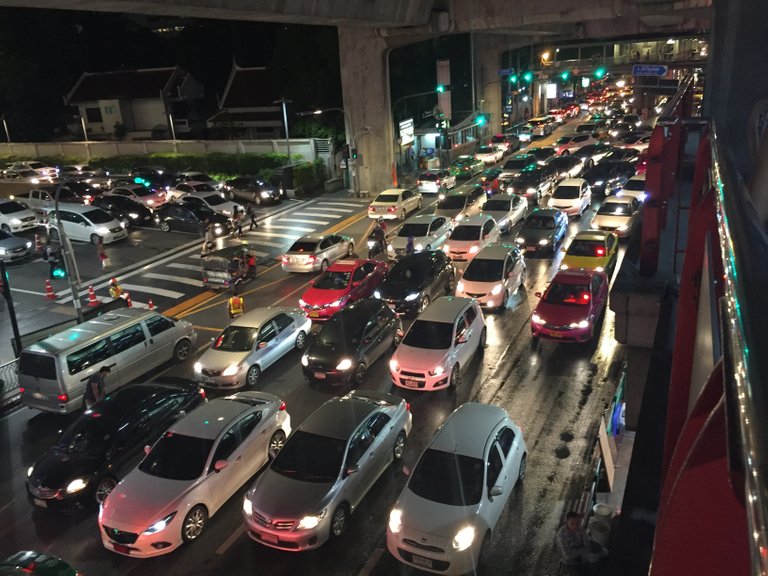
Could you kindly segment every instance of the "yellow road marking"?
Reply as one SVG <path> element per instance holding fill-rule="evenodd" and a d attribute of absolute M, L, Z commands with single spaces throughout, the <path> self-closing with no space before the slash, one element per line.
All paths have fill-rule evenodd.
<path fill-rule="evenodd" d="M 172 307 L 164 312 L 164 315 L 169 316 L 175 316 L 188 309 L 211 298 L 216 296 L 215 292 L 207 290 Z"/>
<path fill-rule="evenodd" d="M 217 328 L 194 325 L 192 327 L 196 330 L 201 330 L 214 332 L 218 333 L 222 331 L 224 329 L 222 328 Z"/>

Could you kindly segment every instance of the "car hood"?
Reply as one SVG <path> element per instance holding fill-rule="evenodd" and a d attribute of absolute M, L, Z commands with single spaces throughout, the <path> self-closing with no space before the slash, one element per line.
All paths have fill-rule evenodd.
<path fill-rule="evenodd" d="M 476 281 L 463 279 L 461 281 L 464 286 L 464 292 L 479 293 L 488 293 L 498 284 L 503 283 L 501 278 L 491 281 Z"/>
<path fill-rule="evenodd" d="M 241 363 L 248 355 L 251 351 L 239 352 L 224 351 L 208 348 L 199 359 L 199 361 L 203 368 L 210 370 L 223 370 L 230 365 L 234 363 Z"/>
<path fill-rule="evenodd" d="M 512 210 L 483 210 L 481 214 L 491 216 L 497 223 L 501 220 L 510 216 Z"/>
<path fill-rule="evenodd" d="M 101 454 L 95 458 L 84 458 L 49 449 L 35 462 L 33 474 L 28 480 L 31 485 L 54 489 L 65 489 L 69 483 L 76 478 L 88 478 L 99 468 L 98 464 L 104 460 Z"/>
<path fill-rule="evenodd" d="M 482 240 L 478 239 L 468 240 L 453 240 L 449 239 L 445 244 L 451 250 L 469 250 L 473 246 L 480 246 Z"/>
<path fill-rule="evenodd" d="M 28 241 L 24 239 L 17 237 L 12 237 L 0 241 L 0 247 L 1 247 L 7 250 L 12 250 L 25 247 Z"/>
<path fill-rule="evenodd" d="M 310 362 L 327 366 L 335 367 L 341 361 L 342 357 L 349 356 L 356 356 L 353 347 L 347 343 L 340 345 L 330 345 L 322 343 L 318 340 L 316 340 L 308 349 L 306 353 Z"/>
<path fill-rule="evenodd" d="M 459 529 L 468 524 L 472 525 L 477 513 L 477 505 L 465 506 L 449 506 L 425 499 L 417 495 L 406 486 L 400 496 L 395 506 L 403 512 L 402 520 L 404 528 L 408 532 L 414 531 L 426 536 L 431 535 L 451 541 Z"/>
<path fill-rule="evenodd" d="M 402 300 L 409 294 L 423 291 L 426 286 L 426 282 L 421 283 L 413 282 L 398 282 L 385 280 L 378 289 L 382 298 Z"/>
<path fill-rule="evenodd" d="M 560 199 L 550 198 L 548 202 L 549 206 L 555 208 L 567 208 L 581 205 L 582 200 L 581 198 L 569 199 Z"/>
<path fill-rule="evenodd" d="M 349 294 L 349 290 L 346 288 L 338 290 L 322 289 L 311 287 L 300 297 L 307 303 L 313 305 L 327 304 L 335 301 Z"/>
<path fill-rule="evenodd" d="M 160 478 L 149 475 L 136 468 L 123 480 L 117 485 L 109 495 L 102 508 L 102 524 L 125 530 L 126 526 L 132 529 L 127 531 L 142 531 L 168 514 L 175 511 L 174 507 L 181 496 L 195 484 L 196 480 L 183 481 Z"/>
<path fill-rule="evenodd" d="M 270 467 L 265 470 L 249 491 L 246 497 L 250 499 L 254 510 L 270 518 L 291 519 L 299 519 L 306 515 L 318 514 L 326 507 L 332 493 L 335 483 L 320 483 L 303 481 L 290 478 L 274 472 Z"/>
<path fill-rule="evenodd" d="M 542 300 L 535 309 L 535 313 L 547 322 L 556 325 L 566 325 L 575 322 L 579 322 L 588 318 L 591 311 L 591 306 L 567 305 L 560 305 L 548 303 Z"/>
<path fill-rule="evenodd" d="M 404 237 L 396 236 L 389 241 L 393 248 L 398 249 L 405 249 L 407 242 L 408 238 Z M 413 236 L 414 246 L 418 244 L 422 244 L 425 246 L 431 242 L 432 238 L 428 236 Z"/>
<path fill-rule="evenodd" d="M 613 215 L 602 215 L 598 214 L 593 218 L 592 225 L 597 227 L 601 226 L 606 227 L 619 227 L 629 223 L 631 217 L 627 216 Z"/>
<path fill-rule="evenodd" d="M 402 343 L 397 349 L 393 356 L 401 367 L 422 369 L 425 370 L 433 368 L 441 363 L 445 360 L 448 350 L 444 349 L 436 350 L 412 347 Z"/>

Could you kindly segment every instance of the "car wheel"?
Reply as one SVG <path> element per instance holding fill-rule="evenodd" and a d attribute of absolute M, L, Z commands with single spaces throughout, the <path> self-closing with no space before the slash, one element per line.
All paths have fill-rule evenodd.
<path fill-rule="evenodd" d="M 515 487 L 520 487 L 525 479 L 526 471 L 526 466 L 527 456 L 524 454 L 521 460 L 519 470 L 518 476 L 516 482 Z"/>
<path fill-rule="evenodd" d="M 479 350 L 482 352 L 484 349 L 486 345 L 487 339 L 487 330 L 484 326 L 481 332 L 480 339 L 478 346 Z"/>
<path fill-rule="evenodd" d="M 302 330 L 297 334 L 295 342 L 295 348 L 300 351 L 304 349 L 306 345 L 306 333 Z"/>
<path fill-rule="evenodd" d="M 255 386 L 258 382 L 260 377 L 261 369 L 256 365 L 252 365 L 247 371 L 245 380 L 247 385 L 251 387 Z"/>
<path fill-rule="evenodd" d="M 398 435 L 395 441 L 393 448 L 393 461 L 396 462 L 400 460 L 404 454 L 404 450 L 406 442 L 406 435 L 402 430 Z"/>
<path fill-rule="evenodd" d="M 190 341 L 186 338 L 179 341 L 176 345 L 174 349 L 174 359 L 178 362 L 182 362 L 188 358 L 191 354 L 192 350 L 192 346 Z"/>
<path fill-rule="evenodd" d="M 95 490 L 94 496 L 96 501 L 99 505 L 103 504 L 105 500 L 109 494 L 114 488 L 118 482 L 114 478 L 106 476 L 97 483 Z"/>
<path fill-rule="evenodd" d="M 208 515 L 205 507 L 201 505 L 197 505 L 188 512 L 184 519 L 181 530 L 184 542 L 190 542 L 196 540 L 203 532 L 208 520 Z"/>
<path fill-rule="evenodd" d="M 356 366 L 353 376 L 353 380 L 356 385 L 360 385 L 362 384 L 366 374 L 366 368 L 365 364 L 361 362 Z"/>
<path fill-rule="evenodd" d="M 5 224 L 3 224 L 0 228 L 3 231 L 7 233 L 10 233 L 11 231 L 9 226 Z"/>
<path fill-rule="evenodd" d="M 420 314 L 429 306 L 430 302 L 429 296 L 425 295 L 426 296 L 423 296 L 419 303 L 417 314 Z"/>
<path fill-rule="evenodd" d="M 353 243 L 349 243 L 347 247 L 347 257 L 351 257 L 350 258 L 354 255 L 354 245 Z"/>
<path fill-rule="evenodd" d="M 321 273 L 326 271 L 329 266 L 327 259 L 324 259 L 321 263 L 320 271 Z"/>
<path fill-rule="evenodd" d="M 431 251 L 432 249 L 431 244 L 427 244 L 429 245 L 426 245 L 425 250 L 427 251 Z"/>
<path fill-rule="evenodd" d="M 91 244 L 95 245 L 98 244 L 98 243 L 101 238 L 101 237 L 96 234 L 93 234 L 90 236 L 90 240 Z"/>
<path fill-rule="evenodd" d="M 268 447 L 268 456 L 271 461 L 274 457 L 281 451 L 284 446 L 286 440 L 286 436 L 283 430 L 276 430 L 270 439 Z"/>
<path fill-rule="evenodd" d="M 449 388 L 455 390 L 460 385 L 461 379 L 460 370 L 460 366 L 457 362 L 453 367 L 449 379 Z"/>
<path fill-rule="evenodd" d="M 331 519 L 331 538 L 338 538 L 342 536 L 347 529 L 348 511 L 346 504 L 341 504 L 334 512 Z"/>

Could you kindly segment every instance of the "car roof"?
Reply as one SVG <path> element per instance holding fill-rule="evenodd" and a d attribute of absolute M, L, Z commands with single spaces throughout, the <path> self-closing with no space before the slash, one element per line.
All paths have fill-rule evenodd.
<path fill-rule="evenodd" d="M 318 242 L 325 238 L 325 235 L 312 233 L 313 234 L 307 234 L 296 239 L 293 243 L 300 242 Z"/>
<path fill-rule="evenodd" d="M 517 247 L 512 244 L 504 244 L 498 243 L 489 245 L 479 251 L 474 260 L 482 259 L 491 260 L 504 260 L 509 253 L 515 251 Z"/>
<path fill-rule="evenodd" d="M 325 402 L 302 423 L 300 431 L 346 441 L 362 422 L 377 408 L 377 404 L 369 400 L 350 394 L 340 398 L 333 398 Z"/>
<path fill-rule="evenodd" d="M 380 310 L 384 305 L 381 300 L 370 298 L 366 298 L 357 301 L 334 314 L 334 318 L 337 318 L 345 322 L 356 322 L 365 323 L 371 318 L 373 314 Z"/>
<path fill-rule="evenodd" d="M 451 413 L 438 430 L 429 448 L 437 450 L 469 456 L 480 457 L 485 454 L 485 448 L 493 431 L 499 423 L 508 418 L 507 412 L 499 406 L 474 402 L 466 402 Z"/>
<path fill-rule="evenodd" d="M 567 178 L 560 181 L 557 185 L 558 187 L 562 185 L 579 186 L 587 182 L 582 178 Z"/>
<path fill-rule="evenodd" d="M 327 269 L 329 271 L 350 272 L 369 261 L 365 259 L 345 259 L 343 260 L 338 260 Z"/>
<path fill-rule="evenodd" d="M 263 307 L 252 310 L 241 315 L 229 325 L 233 326 L 258 327 L 265 322 L 280 313 L 294 312 L 298 309 L 287 307 L 273 307 Z"/>
<path fill-rule="evenodd" d="M 253 407 L 246 403 L 229 400 L 225 398 L 217 398 L 199 407 L 184 417 L 170 428 L 169 432 L 171 433 L 208 439 L 215 439 L 221 432 L 228 425 L 241 414 Z"/>
<path fill-rule="evenodd" d="M 382 190 L 379 194 L 379 195 L 384 194 L 398 194 L 398 195 L 408 190 L 401 188 L 390 188 L 392 189 L 388 189 Z"/>
<path fill-rule="evenodd" d="M 458 223 L 456 227 L 467 226 L 480 226 L 484 224 L 487 220 L 493 220 L 492 216 L 488 215 L 478 214 L 473 216 L 465 218 Z"/>
<path fill-rule="evenodd" d="M 535 160 L 535 156 L 531 154 L 527 153 L 520 153 L 522 154 L 517 154 L 508 159 L 508 161 L 511 160 L 519 160 L 524 159 Z"/>
<path fill-rule="evenodd" d="M 604 241 L 608 237 L 613 234 L 612 232 L 599 230 L 583 230 L 578 232 L 577 232 L 573 238 L 573 241 L 577 240 L 581 240 Z"/>
<path fill-rule="evenodd" d="M 72 203 L 61 203 L 59 207 L 59 211 L 66 211 L 78 213 L 80 214 L 94 210 L 104 211 L 100 208 L 89 205 L 80 204 Z"/>
<path fill-rule="evenodd" d="M 582 268 L 583 269 L 572 269 L 562 270 L 558 272 L 551 282 L 552 284 L 556 283 L 565 284 L 582 284 L 591 281 L 592 277 L 598 275 L 603 274 L 595 270 Z"/>
<path fill-rule="evenodd" d="M 441 322 L 453 322 L 456 316 L 472 302 L 471 298 L 458 297 L 454 296 L 443 296 L 433 301 L 426 310 L 419 315 L 418 319 L 423 320 Z"/>

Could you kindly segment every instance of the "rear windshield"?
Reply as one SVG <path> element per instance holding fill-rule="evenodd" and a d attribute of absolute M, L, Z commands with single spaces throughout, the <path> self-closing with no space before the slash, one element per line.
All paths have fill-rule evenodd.
<path fill-rule="evenodd" d="M 26 210 L 26 208 L 20 204 L 14 201 L 4 202 L 0 203 L 0 213 L 5 214 L 10 214 L 15 213 Z"/>
<path fill-rule="evenodd" d="M 459 195 L 455 196 L 447 196 L 438 202 L 437 209 L 446 209 L 450 210 L 455 209 L 464 209 L 466 202 L 466 196 Z"/>
<path fill-rule="evenodd" d="M 201 438 L 168 432 L 156 443 L 150 452 L 139 465 L 139 470 L 149 475 L 172 480 L 189 481 L 196 479 L 202 475 L 210 452 L 214 443 L 214 439 Z"/>
<path fill-rule="evenodd" d="M 213 206 L 224 204 L 227 201 L 218 194 L 212 194 L 204 197 L 205 202 L 210 205 Z"/>
<path fill-rule="evenodd" d="M 566 253 L 573 256 L 594 257 L 605 256 L 605 246 L 602 241 L 586 240 L 574 240 L 568 248 Z"/>
<path fill-rule="evenodd" d="M 545 294 L 543 300 L 548 303 L 562 305 L 584 306 L 588 304 L 590 300 L 589 285 L 553 283 Z"/>
<path fill-rule="evenodd" d="M 507 161 L 504 165 L 503 169 L 508 170 L 521 169 L 533 163 L 531 159 L 527 158 L 522 159 L 512 159 Z"/>
<path fill-rule="evenodd" d="M 596 128 L 596 124 L 582 124 L 577 127 L 576 131 L 579 133 L 589 133 L 594 132 Z"/>
<path fill-rule="evenodd" d="M 241 352 L 250 351 L 253 347 L 257 333 L 257 329 L 249 327 L 231 325 L 224 330 L 214 341 L 211 346 L 211 349 L 232 352 Z"/>
<path fill-rule="evenodd" d="M 417 348 L 427 349 L 444 350 L 450 348 L 453 330 L 453 326 L 451 323 L 420 320 L 416 320 L 410 328 L 403 341 L 406 345 Z"/>
<path fill-rule="evenodd" d="M 439 180 L 439 175 L 436 173 L 423 173 L 419 176 L 419 180 L 433 182 Z"/>
<path fill-rule="evenodd" d="M 199 184 L 192 186 L 195 191 L 202 192 L 214 192 L 216 191 L 213 187 L 208 184 L 204 183 L 200 184 Z"/>
<path fill-rule="evenodd" d="M 484 466 L 483 461 L 479 459 L 432 449 L 426 450 L 414 470 L 408 485 L 410 490 L 422 498 L 445 505 L 456 506 L 476 505 L 480 500 L 483 490 Z"/>
<path fill-rule="evenodd" d="M 475 257 L 469 264 L 462 278 L 469 281 L 488 282 L 501 280 L 504 261 L 497 259 L 483 259 Z"/>
<path fill-rule="evenodd" d="M 630 179 L 624 184 L 623 189 L 631 191 L 644 191 L 645 185 L 645 180 L 634 180 Z"/>
<path fill-rule="evenodd" d="M 490 146 L 480 146 L 478 149 L 478 153 L 482 154 L 486 154 L 495 152 L 495 151 L 494 147 Z"/>
<path fill-rule="evenodd" d="M 131 190 L 136 196 L 142 197 L 151 196 L 155 194 L 151 189 L 143 187 L 139 188 L 140 187 L 137 187 Z"/>
<path fill-rule="evenodd" d="M 529 124 L 535 127 L 547 123 L 547 121 L 543 119 L 531 119 L 530 121 L 529 119 Z"/>
<path fill-rule="evenodd" d="M 398 237 L 422 237 L 427 235 L 428 231 L 428 224 L 412 223 L 405 223 L 400 229 L 398 233 Z"/>
<path fill-rule="evenodd" d="M 376 203 L 385 203 L 390 204 L 397 203 L 400 195 L 392 194 L 380 194 L 375 200 Z"/>
<path fill-rule="evenodd" d="M 30 376 L 42 379 L 53 380 L 57 380 L 55 362 L 54 357 L 27 352 L 22 352 L 19 360 L 18 373 L 23 375 Z"/>
<path fill-rule="evenodd" d="M 502 198 L 496 199 L 492 198 L 485 203 L 483 207 L 483 211 L 508 211 L 510 208 L 511 198 Z"/>
<path fill-rule="evenodd" d="M 580 189 L 578 186 L 564 185 L 559 185 L 555 190 L 553 194 L 553 198 L 558 199 L 575 199 L 579 198 L 580 194 Z"/>
<path fill-rule="evenodd" d="M 608 215 L 629 216 L 632 214 L 630 206 L 628 204 L 611 202 L 606 202 L 599 208 L 598 214 L 603 215 Z"/>
<path fill-rule="evenodd" d="M 450 236 L 450 240 L 465 241 L 475 241 L 480 238 L 481 230 L 481 226 L 472 225 L 468 226 L 459 226 L 453 230 Z"/>
<path fill-rule="evenodd" d="M 96 209 L 84 213 L 83 216 L 93 223 L 96 224 L 104 224 L 112 222 L 113 217 L 106 212 L 100 209 Z"/>
<path fill-rule="evenodd" d="M 317 246 L 317 242 L 305 241 L 297 241 L 290 247 L 289 252 L 314 253 Z"/>

